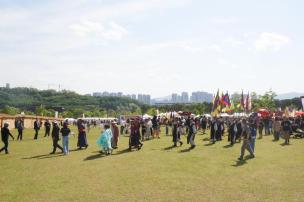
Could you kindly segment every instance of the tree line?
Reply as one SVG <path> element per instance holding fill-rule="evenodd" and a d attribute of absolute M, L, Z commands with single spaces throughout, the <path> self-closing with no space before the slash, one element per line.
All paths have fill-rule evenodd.
<path fill-rule="evenodd" d="M 87 117 L 117 117 L 120 115 L 141 115 L 146 113 L 150 115 L 156 114 L 158 109 L 159 112 L 176 111 L 185 111 L 197 114 L 211 113 L 212 103 L 194 103 L 189 105 L 181 104 L 166 105 L 157 107 L 143 104 L 135 100 L 125 97 L 96 97 L 85 95 L 81 95 L 71 91 L 64 90 L 59 92 L 54 90 L 40 90 L 33 88 L 18 88 L 0 88 L 0 112 L 13 115 L 19 114 L 23 112 L 27 115 L 54 116 L 56 111 L 63 117 L 72 117 L 77 118 L 82 116 L 83 114 Z M 297 109 L 301 109 L 301 103 L 300 98 L 296 98 L 288 100 L 275 100 L 276 93 L 269 91 L 262 95 L 259 96 L 255 94 L 252 103 L 254 110 L 263 107 L 273 110 L 280 107 L 283 109 L 286 107 L 291 107 Z M 237 101 L 238 97 L 234 96 L 235 101 Z"/>

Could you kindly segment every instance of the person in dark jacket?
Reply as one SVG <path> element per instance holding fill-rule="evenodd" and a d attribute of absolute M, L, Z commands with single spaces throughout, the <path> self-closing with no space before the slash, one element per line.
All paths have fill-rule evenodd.
<path fill-rule="evenodd" d="M 236 121 L 232 121 L 234 122 L 230 123 L 228 131 L 229 137 L 228 141 L 230 141 L 232 147 L 234 145 L 236 137 L 237 130 Z"/>
<path fill-rule="evenodd" d="M 4 147 L 0 149 L 0 154 L 4 149 L 6 154 L 10 153 L 8 151 L 8 144 L 9 146 L 8 141 L 10 135 L 14 141 L 14 138 L 10 132 L 8 126 L 9 128 L 9 124 L 8 123 L 4 123 L 4 127 L 2 128 L 1 129 L 1 137 L 3 144 L 4 142 Z"/>
<path fill-rule="evenodd" d="M 187 138 L 187 144 L 189 144 L 190 142 L 191 148 L 192 149 L 196 148 L 194 147 L 196 146 L 194 141 L 195 139 L 196 132 L 196 128 L 194 120 L 191 120 L 190 123 L 190 125 Z"/>
<path fill-rule="evenodd" d="M 173 123 L 173 127 L 172 132 L 173 138 L 174 148 L 175 146 L 176 148 L 178 141 L 181 147 L 183 144 L 184 143 L 180 140 L 180 136 L 181 130 L 180 132 L 181 122 L 180 124 L 178 120 L 175 120 Z"/>
<path fill-rule="evenodd" d="M 49 121 L 50 120 L 46 120 L 44 124 L 45 128 L 45 136 L 44 137 L 50 136 L 51 124 Z"/>
<path fill-rule="evenodd" d="M 57 122 L 55 121 L 53 124 L 52 134 L 53 146 L 53 151 L 49 154 L 55 154 L 57 148 L 59 148 L 62 152 L 63 154 L 63 149 L 58 143 L 59 139 L 60 129 Z"/>
<path fill-rule="evenodd" d="M 250 158 L 254 158 L 255 157 L 254 152 L 252 148 L 252 143 L 251 138 L 252 138 L 250 129 L 249 125 L 245 119 L 243 120 L 242 121 L 243 128 L 242 133 L 243 143 L 241 149 L 241 154 L 239 158 L 237 158 L 241 161 L 243 161 L 244 153 L 245 155 L 245 150 L 249 150 L 248 151 L 250 154 Z"/>
<path fill-rule="evenodd" d="M 40 129 L 40 125 L 41 126 L 39 121 L 37 118 L 34 123 L 34 127 L 35 133 L 34 139 L 38 139 L 38 134 Z"/>
<path fill-rule="evenodd" d="M 20 140 L 21 141 L 23 136 L 23 132 L 24 126 L 23 120 L 19 119 L 19 121 L 18 119 L 16 123 L 16 127 L 18 131 L 17 141 L 18 140 Z"/>

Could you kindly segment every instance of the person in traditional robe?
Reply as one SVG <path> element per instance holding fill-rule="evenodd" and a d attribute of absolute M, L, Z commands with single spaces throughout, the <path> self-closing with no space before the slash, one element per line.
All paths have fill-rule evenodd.
<path fill-rule="evenodd" d="M 112 132 L 113 136 L 112 141 L 112 147 L 113 149 L 117 149 L 118 148 L 119 134 L 119 129 L 116 122 L 112 122 Z"/>
<path fill-rule="evenodd" d="M 78 139 L 77 146 L 80 151 L 84 146 L 85 150 L 88 146 L 87 142 L 86 133 L 84 121 L 80 119 L 78 122 Z"/>
<path fill-rule="evenodd" d="M 112 139 L 113 135 L 109 125 L 107 124 L 105 124 L 104 127 L 104 131 L 100 136 L 97 141 L 97 146 L 98 144 L 101 148 L 100 154 L 101 153 L 105 153 L 103 154 L 109 155 L 111 154 L 113 149 L 112 148 Z"/>
<path fill-rule="evenodd" d="M 140 141 L 140 124 L 138 120 L 133 120 L 135 121 L 131 121 L 131 131 L 129 141 L 129 150 L 132 150 L 132 147 L 134 147 L 138 149 L 139 150 L 141 149 L 143 145 Z"/>

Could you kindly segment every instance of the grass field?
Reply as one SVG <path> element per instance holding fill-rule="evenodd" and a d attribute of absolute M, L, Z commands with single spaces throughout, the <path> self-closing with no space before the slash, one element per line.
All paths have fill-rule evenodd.
<path fill-rule="evenodd" d="M 95 143 L 100 131 L 96 128 L 91 130 L 88 136 L 89 149 L 80 151 L 76 151 L 77 138 L 70 137 L 70 146 L 73 151 L 67 157 L 60 154 L 49 155 L 52 149 L 51 138 L 43 138 L 41 133 L 37 141 L 32 140 L 34 134 L 33 130 L 26 130 L 23 142 L 10 141 L 10 155 L 0 154 L 0 201 L 304 201 L 304 144 L 303 139 L 291 139 L 291 146 L 282 146 L 283 139 L 279 142 L 272 142 L 272 136 L 267 136 L 262 140 L 256 140 L 256 158 L 242 162 L 235 161 L 239 156 L 241 144 L 237 144 L 233 147 L 227 147 L 227 140 L 211 145 L 207 144 L 209 135 L 198 134 L 196 138 L 197 147 L 189 152 L 187 144 L 177 148 L 172 148 L 172 136 L 167 137 L 162 134 L 161 138 L 145 142 L 141 151 L 128 152 L 128 137 L 121 137 L 118 150 L 114 151 L 112 156 L 103 156 L 98 153 L 99 149 Z M 16 131 L 12 130 L 13 134 L 16 138 Z M 183 137 L 184 143 L 187 138 Z"/>

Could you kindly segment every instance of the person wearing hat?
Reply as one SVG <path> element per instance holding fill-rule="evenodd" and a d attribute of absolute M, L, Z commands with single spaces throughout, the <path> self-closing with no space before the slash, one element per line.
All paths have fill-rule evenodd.
<path fill-rule="evenodd" d="M 9 146 L 8 141 L 10 135 L 14 141 L 14 138 L 10 132 L 8 126 L 9 128 L 9 124 L 8 123 L 4 123 L 4 127 L 2 128 L 1 129 L 1 137 L 3 144 L 4 142 L 4 147 L 0 149 L 0 154 L 4 149 L 6 154 L 10 153 L 8 151 L 8 144 Z"/>
<path fill-rule="evenodd" d="M 53 124 L 53 127 L 51 135 L 52 135 L 53 145 L 53 151 L 49 154 L 55 154 L 57 148 L 59 148 L 62 152 L 63 154 L 63 148 L 58 144 L 59 138 L 60 129 L 56 120 Z"/>

